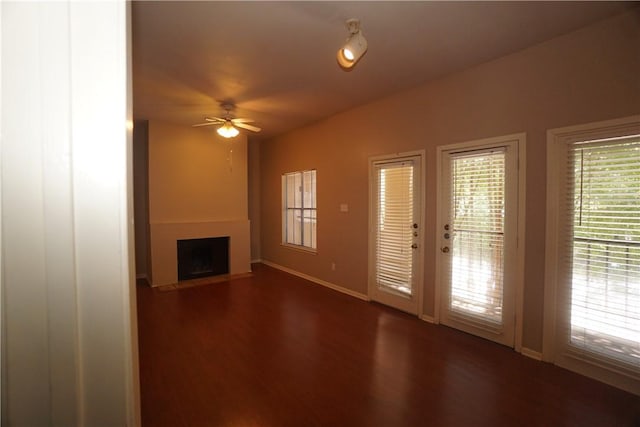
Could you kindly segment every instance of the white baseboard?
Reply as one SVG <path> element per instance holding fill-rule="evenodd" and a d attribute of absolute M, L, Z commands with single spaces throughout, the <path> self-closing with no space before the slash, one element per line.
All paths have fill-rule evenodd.
<path fill-rule="evenodd" d="M 262 263 L 262 260 L 260 259 L 254 259 L 256 260 L 251 260 L 250 262 L 251 264 L 258 263 Z"/>
<path fill-rule="evenodd" d="M 334 290 L 365 301 L 370 301 L 370 298 L 366 295 L 343 287 L 314 277 L 280 265 L 266 260 L 261 260 L 261 263 L 293 275 Z"/>
<path fill-rule="evenodd" d="M 428 323 L 435 324 L 436 324 L 435 319 L 433 316 L 425 315 L 427 314 L 422 314 L 420 317 L 420 319 Z"/>
<path fill-rule="evenodd" d="M 542 361 L 542 353 L 523 347 L 521 349 L 521 354 L 527 357 L 531 358 L 535 360 Z"/>

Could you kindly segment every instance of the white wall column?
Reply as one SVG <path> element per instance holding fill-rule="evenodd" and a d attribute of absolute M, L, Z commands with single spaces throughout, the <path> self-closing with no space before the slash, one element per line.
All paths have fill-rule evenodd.
<path fill-rule="evenodd" d="M 1 126 L 2 268 L 3 368 L 2 425 L 139 425 L 135 288 L 132 266 L 131 152 L 130 55 L 129 5 L 123 1 L 91 3 L 71 2 L 3 3 L 1 19 L 2 95 Z"/>

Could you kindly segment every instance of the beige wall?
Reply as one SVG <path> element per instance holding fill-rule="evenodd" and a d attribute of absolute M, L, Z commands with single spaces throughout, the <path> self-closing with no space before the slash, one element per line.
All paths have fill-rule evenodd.
<path fill-rule="evenodd" d="M 214 127 L 195 128 L 156 121 L 149 121 L 149 206 L 151 223 L 164 222 L 201 222 L 227 220 L 248 220 L 247 144 L 246 138 L 243 134 L 231 139 L 227 139 L 217 136 Z"/>
<path fill-rule="evenodd" d="M 527 136 L 526 238 L 523 346 L 538 352 L 542 347 L 545 214 L 546 129 L 631 115 L 640 112 L 640 29 L 638 12 L 633 12 L 595 25 L 397 95 L 358 108 L 263 143 L 261 149 L 262 259 L 267 260 L 360 293 L 367 293 L 368 165 L 369 156 L 422 149 L 426 150 L 426 194 L 424 313 L 431 316 L 434 312 L 436 185 L 436 146 L 522 132 Z M 318 250 L 316 255 L 288 249 L 280 245 L 281 233 L 280 177 L 283 172 L 317 168 L 318 228 Z M 349 213 L 338 212 L 341 202 L 349 205 Z M 336 271 L 331 270 L 331 262 L 336 262 Z"/>
<path fill-rule="evenodd" d="M 213 127 L 196 128 L 155 121 L 149 121 L 149 211 L 151 242 L 152 285 L 155 286 L 177 282 L 176 240 L 230 235 L 230 273 L 235 274 L 250 271 L 250 236 L 248 214 L 247 142 L 244 134 L 232 139 L 225 139 L 217 135 Z"/>
<path fill-rule="evenodd" d="M 249 216 L 251 227 L 251 260 L 256 261 L 261 259 L 260 243 L 261 229 L 261 224 L 260 219 L 261 214 L 260 193 L 260 142 L 249 138 L 248 145 L 248 159 L 249 199 Z"/>

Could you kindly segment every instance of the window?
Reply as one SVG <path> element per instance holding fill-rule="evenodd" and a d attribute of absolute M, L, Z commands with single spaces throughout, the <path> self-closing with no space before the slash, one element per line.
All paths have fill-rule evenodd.
<path fill-rule="evenodd" d="M 555 253 L 555 262 L 548 258 L 547 263 L 556 273 L 554 277 L 557 313 L 556 336 L 556 361 L 570 369 L 576 368 L 573 358 L 593 365 L 598 365 L 633 378 L 640 379 L 640 123 L 622 125 L 597 127 L 589 131 L 551 132 L 549 155 L 557 157 L 550 166 L 549 185 L 558 184 L 549 205 L 553 212 L 549 221 L 553 226 L 551 232 L 558 235 L 554 238 L 548 235 L 548 243 L 556 247 L 548 248 L 548 257 Z M 604 381 L 611 382 L 612 377 L 607 375 Z M 640 384 L 636 382 L 631 388 L 638 388 Z"/>
<path fill-rule="evenodd" d="M 316 170 L 308 170 L 304 171 L 287 173 L 282 176 L 283 212 L 283 244 L 296 246 L 305 249 L 315 250 L 317 245 L 316 236 L 317 215 L 316 210 Z"/>
<path fill-rule="evenodd" d="M 573 177 L 573 231 L 571 239 L 572 264 L 571 269 L 571 344 L 640 366 L 640 136 L 606 141 L 598 141 L 572 144 L 569 155 Z"/>

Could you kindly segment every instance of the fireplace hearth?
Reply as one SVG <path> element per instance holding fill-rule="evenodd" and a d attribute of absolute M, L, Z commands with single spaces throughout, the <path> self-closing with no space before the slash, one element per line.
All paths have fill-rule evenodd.
<path fill-rule="evenodd" d="M 229 236 L 218 237 L 178 240 L 177 245 L 178 267 L 178 280 L 180 281 L 225 274 L 229 274 Z"/>

